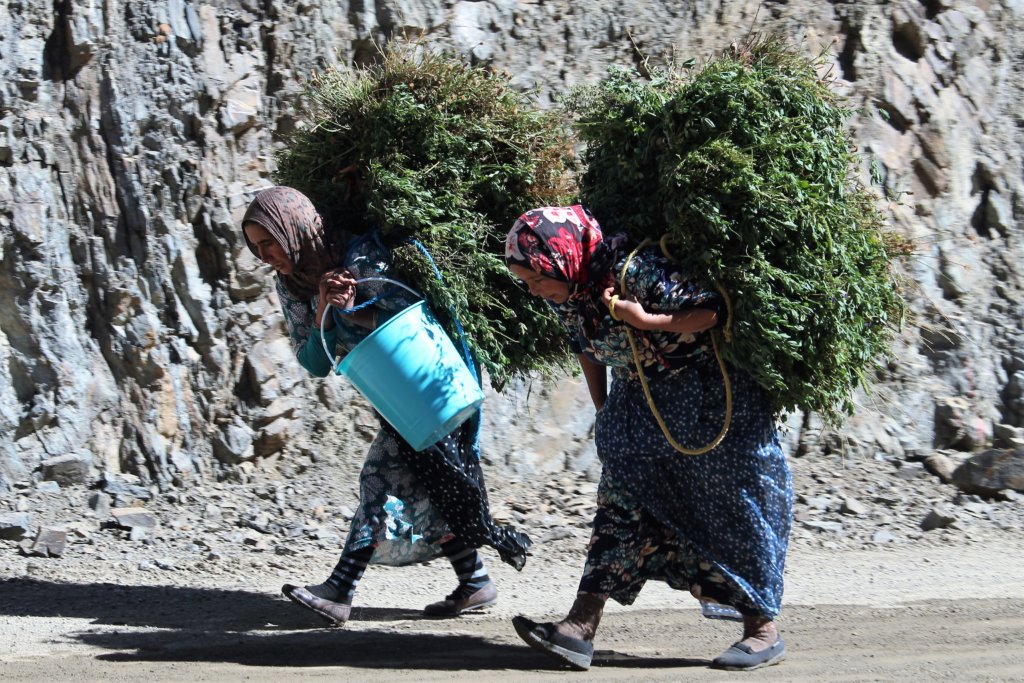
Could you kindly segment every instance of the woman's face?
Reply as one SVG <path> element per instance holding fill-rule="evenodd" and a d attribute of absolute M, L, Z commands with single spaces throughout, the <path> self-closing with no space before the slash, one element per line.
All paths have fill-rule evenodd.
<path fill-rule="evenodd" d="M 565 303 L 569 297 L 569 288 L 567 283 L 541 275 L 531 269 L 518 265 L 508 265 L 510 271 L 525 283 L 532 295 L 545 299 L 555 304 Z"/>
<path fill-rule="evenodd" d="M 246 236 L 255 249 L 260 260 L 274 268 L 280 275 L 290 275 L 294 269 L 294 264 L 285 251 L 268 230 L 258 223 L 248 222 L 243 227 Z"/>

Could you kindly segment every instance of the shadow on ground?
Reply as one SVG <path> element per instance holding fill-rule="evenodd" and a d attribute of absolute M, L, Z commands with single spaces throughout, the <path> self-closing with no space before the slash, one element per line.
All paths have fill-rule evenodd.
<path fill-rule="evenodd" d="M 197 588 L 155 585 L 121 586 L 109 583 L 85 584 L 69 584 L 15 579 L 0 582 L 0 615 L 12 616 L 61 617 L 88 619 L 97 624 L 119 626 L 217 632 L 243 632 L 303 629 L 323 625 L 316 616 L 295 608 L 283 597 L 241 590 Z M 362 621 L 386 622 L 419 617 L 419 611 L 396 609 L 356 609 L 355 618 Z"/>
<path fill-rule="evenodd" d="M 470 619 L 450 625 L 423 618 L 418 610 L 363 608 L 354 610 L 353 619 L 361 627 L 356 629 L 323 628 L 315 615 L 305 613 L 283 598 L 250 591 L 163 586 L 120 586 L 108 583 L 88 584 L 67 584 L 17 579 L 0 581 L 0 616 L 84 619 L 104 627 L 65 634 L 69 638 L 107 652 L 97 659 L 113 662 L 206 662 L 235 663 L 250 666 L 299 667 L 339 666 L 376 669 L 451 670 L 514 670 L 557 669 L 555 662 L 523 645 L 502 643 L 482 636 L 466 634 Z M 597 651 L 594 666 L 652 668 L 705 666 L 707 661 L 694 659 L 637 657 L 610 651 Z M 399 632 L 387 623 L 414 620 L 436 624 L 437 630 L 463 631 L 450 633 Z"/>

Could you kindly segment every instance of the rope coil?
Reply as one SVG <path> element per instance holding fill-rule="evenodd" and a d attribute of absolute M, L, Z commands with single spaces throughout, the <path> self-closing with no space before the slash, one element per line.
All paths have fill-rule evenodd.
<path fill-rule="evenodd" d="M 675 440 L 655 404 L 640 359 L 635 336 L 627 323 L 626 330 L 634 361 L 644 394 L 650 409 L 669 444 L 678 452 L 685 455 L 702 455 L 716 448 L 724 439 L 730 427 L 733 411 L 731 382 L 720 350 L 717 331 L 711 330 L 712 346 L 723 378 L 725 391 L 725 412 L 724 423 L 718 435 L 708 444 L 700 448 L 690 449 L 681 445 Z M 639 251 L 653 243 L 651 239 L 645 239 L 627 258 L 619 277 L 619 290 L 626 296 L 626 274 L 633 259 Z M 727 319 L 722 333 L 728 343 L 731 339 L 732 311 L 731 300 L 721 286 L 715 283 L 726 304 L 727 310 Z M 668 258 L 674 261 L 666 246 L 666 234 L 659 243 L 663 254 Z M 610 313 L 613 319 L 619 320 L 613 309 L 617 297 L 613 297 L 609 304 Z"/>

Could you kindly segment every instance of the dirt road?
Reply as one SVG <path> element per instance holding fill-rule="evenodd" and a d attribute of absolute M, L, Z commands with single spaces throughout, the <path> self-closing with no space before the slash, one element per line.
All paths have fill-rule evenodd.
<path fill-rule="evenodd" d="M 4 681 L 74 680 L 139 681 L 276 681 L 296 678 L 341 681 L 544 681 L 548 680 L 655 681 L 724 680 L 738 675 L 707 669 L 708 660 L 733 633 L 727 625 L 701 622 L 693 610 L 644 610 L 610 615 L 605 621 L 594 667 L 588 673 L 558 672 L 547 659 L 521 645 L 506 621 L 478 615 L 455 623 L 426 622 L 409 610 L 363 609 L 356 623 L 344 630 L 308 630 L 300 613 L 284 613 L 265 596 L 231 592 L 192 594 L 178 590 L 143 589 L 118 592 L 119 602 L 136 604 L 136 609 L 96 606 L 107 622 L 127 621 L 123 627 L 91 625 L 68 634 L 92 653 L 64 653 L 58 656 L 9 658 L 0 665 L 0 675 Z M 1024 601 L 929 601 L 891 610 L 843 606 L 798 607 L 788 611 L 783 627 L 790 655 L 781 665 L 744 675 L 759 680 L 816 681 L 1024 680 L 1024 662 L 1017 638 L 1024 629 Z M 159 618 L 176 600 L 188 600 L 198 607 L 195 618 Z M 138 628 L 138 611 L 148 611 L 163 628 Z"/>
<path fill-rule="evenodd" d="M 567 549 L 552 553 L 551 563 L 534 562 L 521 574 L 491 564 L 502 591 L 501 602 L 491 612 L 455 620 L 431 620 L 420 617 L 418 607 L 443 591 L 451 571 L 440 563 L 404 569 L 370 568 L 356 601 L 363 606 L 345 629 L 328 629 L 275 594 L 279 577 L 269 576 L 258 586 L 230 585 L 230 581 L 177 577 L 184 585 L 157 585 L 156 579 L 175 580 L 174 574 L 156 574 L 152 584 L 116 585 L 114 581 L 63 583 L 53 577 L 14 578 L 0 582 L 0 681 L 273 681 L 301 679 L 343 681 L 715 681 L 741 676 L 751 680 L 822 681 L 1024 681 L 1024 656 L 1018 640 L 1024 629 L 1024 542 L 1007 544 L 1005 535 L 1000 544 L 979 542 L 963 547 L 829 553 L 796 550 L 788 568 L 789 599 L 780 624 L 790 655 L 781 665 L 744 675 L 708 670 L 708 661 L 736 638 L 736 624 L 702 619 L 691 598 L 651 583 L 633 607 L 612 606 L 601 625 L 594 667 L 587 674 L 562 671 L 519 642 L 508 619 L 520 611 L 532 617 L 557 616 L 571 602 L 576 571 Z"/>

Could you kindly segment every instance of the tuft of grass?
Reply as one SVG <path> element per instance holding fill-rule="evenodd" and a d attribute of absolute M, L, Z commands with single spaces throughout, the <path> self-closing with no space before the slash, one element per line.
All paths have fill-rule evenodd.
<path fill-rule="evenodd" d="M 724 347 L 727 360 L 751 373 L 770 395 L 776 412 L 815 411 L 836 424 L 853 411 L 852 391 L 864 381 L 870 367 L 885 356 L 905 310 L 893 263 L 908 252 L 907 242 L 888 230 L 873 193 L 858 180 L 859 159 L 845 125 L 853 111 L 839 100 L 824 72 L 825 53 L 808 58 L 778 36 L 754 36 L 698 68 L 652 70 L 647 78 L 631 70 L 612 68 L 600 84 L 576 88 L 564 102 L 586 147 L 582 159 L 586 169 L 580 180 L 581 198 L 608 230 L 657 239 L 667 234 L 673 257 L 722 286 L 736 309 L 731 342 Z"/>
<path fill-rule="evenodd" d="M 562 112 L 541 112 L 530 95 L 511 88 L 507 76 L 468 64 L 459 57 L 405 48 L 387 48 L 377 64 L 348 71 L 330 71 L 316 77 L 306 89 L 310 105 L 305 121 L 277 155 L 276 181 L 303 191 L 318 206 L 328 226 L 359 234 L 378 228 L 393 253 L 398 276 L 423 293 L 450 334 L 457 339 L 456 319 L 462 323 L 471 350 L 499 389 L 515 376 L 570 367 L 571 359 L 563 329 L 548 306 L 521 288 L 503 264 L 504 238 L 515 219 L 524 211 L 537 206 L 566 204 L 574 194 L 574 155 L 568 127 Z M 429 262 L 407 239 L 417 239 L 432 255 L 445 280 L 439 283 Z"/>

